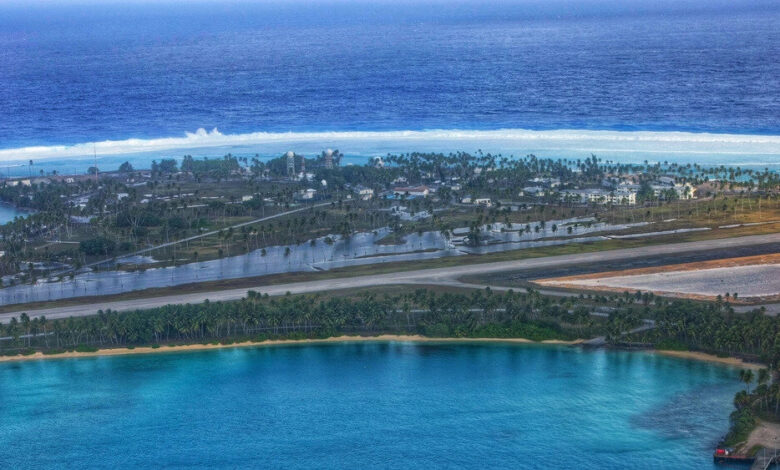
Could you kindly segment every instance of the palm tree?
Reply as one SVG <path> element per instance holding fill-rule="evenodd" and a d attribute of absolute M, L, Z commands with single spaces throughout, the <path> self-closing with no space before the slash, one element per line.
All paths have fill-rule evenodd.
<path fill-rule="evenodd" d="M 780 385 L 776 384 L 773 387 L 774 391 L 775 405 L 775 414 L 777 417 L 779 410 L 780 412 Z"/>
<path fill-rule="evenodd" d="M 764 368 L 759 369 L 757 377 L 757 383 L 758 387 L 764 386 L 769 381 L 770 375 L 768 369 Z M 762 394 L 763 397 L 762 402 L 768 399 L 767 394 L 765 390 Z M 768 406 L 768 400 L 767 404 Z"/>
<path fill-rule="evenodd" d="M 746 392 L 750 393 L 749 392 L 750 383 L 752 382 L 754 378 L 754 374 L 752 370 L 750 369 L 743 369 L 742 371 L 741 369 L 739 376 L 741 381 L 745 383 L 746 385 Z"/>

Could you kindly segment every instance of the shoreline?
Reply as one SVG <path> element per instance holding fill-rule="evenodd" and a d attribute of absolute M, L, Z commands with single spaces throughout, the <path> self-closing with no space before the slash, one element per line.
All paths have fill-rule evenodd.
<path fill-rule="evenodd" d="M 297 345 L 327 344 L 334 343 L 363 342 L 394 342 L 435 343 L 505 343 L 528 344 L 567 345 L 581 344 L 585 340 L 579 339 L 570 341 L 562 340 L 551 340 L 535 341 L 524 338 L 436 338 L 417 335 L 398 335 L 386 334 L 375 336 L 356 336 L 344 335 L 320 339 L 286 340 L 268 340 L 260 342 L 247 341 L 228 344 L 195 344 L 152 347 L 146 346 L 131 348 L 124 347 L 100 349 L 94 352 L 80 352 L 72 351 L 56 354 L 45 354 L 38 352 L 28 355 L 0 356 L 0 363 L 67 358 L 78 358 L 131 355 L 195 351 L 200 351 L 237 348 Z"/>
<path fill-rule="evenodd" d="M 711 354 L 695 351 L 660 350 L 647 350 L 651 353 L 663 356 L 694 360 L 705 362 L 715 363 L 737 367 L 746 368 L 757 370 L 766 367 L 762 364 L 758 363 L 747 362 L 740 358 L 734 357 L 722 357 Z"/>
<path fill-rule="evenodd" d="M 100 349 L 93 352 L 80 352 L 72 351 L 56 354 L 45 354 L 38 352 L 28 355 L 0 356 L 0 363 L 9 362 L 21 362 L 42 360 L 118 356 L 188 352 L 253 347 L 287 346 L 361 342 L 399 342 L 451 344 L 491 343 L 552 345 L 565 345 L 572 346 L 582 344 L 584 339 L 535 341 L 524 338 L 436 338 L 417 335 L 403 335 L 385 334 L 376 336 L 344 335 L 320 339 L 286 340 L 268 340 L 260 342 L 248 341 L 226 344 L 217 343 L 178 345 L 153 347 L 145 346 L 130 348 L 125 347 Z M 730 357 L 721 357 L 705 353 L 693 351 L 658 350 L 646 350 L 647 353 L 676 358 L 693 360 L 737 367 L 756 369 L 763 368 L 762 364 L 746 362 L 740 358 Z"/>

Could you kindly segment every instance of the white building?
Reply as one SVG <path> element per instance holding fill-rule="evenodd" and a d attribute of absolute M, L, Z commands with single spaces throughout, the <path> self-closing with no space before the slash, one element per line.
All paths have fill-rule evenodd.
<path fill-rule="evenodd" d="M 545 186 L 551 188 L 559 187 L 561 183 L 560 178 L 546 178 L 534 177 L 530 182 L 538 186 Z"/>
<path fill-rule="evenodd" d="M 528 196 L 543 197 L 546 192 L 545 188 L 538 186 L 526 186 L 519 192 L 519 196 Z"/>
<path fill-rule="evenodd" d="M 374 196 L 374 189 L 363 186 L 356 186 L 355 190 L 361 200 L 369 200 L 373 198 Z"/>
<path fill-rule="evenodd" d="M 419 186 L 399 187 L 393 188 L 393 193 L 398 197 L 405 195 L 412 197 L 428 197 L 431 191 L 430 188 L 424 185 Z"/>
<path fill-rule="evenodd" d="M 574 202 L 604 204 L 629 205 L 636 205 L 636 192 L 625 189 L 620 189 L 613 191 L 608 191 L 600 189 L 587 189 L 585 190 L 574 190 L 561 193 L 563 198 L 571 200 Z"/>
<path fill-rule="evenodd" d="M 316 189 L 308 188 L 309 189 L 301 190 L 299 193 L 299 198 L 303 200 L 313 200 L 316 195 L 317 191 Z"/>

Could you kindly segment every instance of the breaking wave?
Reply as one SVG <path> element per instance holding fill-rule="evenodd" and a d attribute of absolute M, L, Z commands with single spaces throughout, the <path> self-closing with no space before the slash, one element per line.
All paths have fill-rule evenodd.
<path fill-rule="evenodd" d="M 529 130 L 521 129 L 475 130 L 440 129 L 436 130 L 299 132 L 258 132 L 239 134 L 223 134 L 215 128 L 210 131 L 201 128 L 194 132 L 187 132 L 182 136 L 145 139 L 107 140 L 70 145 L 34 146 L 0 150 L 0 161 L 21 161 L 34 158 L 51 159 L 84 157 L 161 152 L 181 153 L 190 150 L 200 151 L 233 149 L 251 152 L 282 152 L 291 148 L 304 152 L 317 152 L 326 146 L 337 146 L 348 153 L 365 154 L 390 152 L 476 150 L 511 153 L 518 155 L 535 152 L 590 153 L 658 154 L 721 155 L 760 156 L 774 163 L 780 163 L 780 136 L 772 135 L 725 134 L 678 132 L 573 130 Z"/>

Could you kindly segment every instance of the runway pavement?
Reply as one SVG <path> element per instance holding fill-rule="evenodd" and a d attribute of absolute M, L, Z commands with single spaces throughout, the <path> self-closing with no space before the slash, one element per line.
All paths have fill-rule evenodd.
<path fill-rule="evenodd" d="M 475 264 L 389 273 L 271 285 L 260 285 L 249 288 L 241 288 L 128 300 L 99 302 L 75 306 L 54 307 L 36 310 L 19 310 L 15 312 L 0 314 L 0 322 L 5 322 L 25 311 L 32 317 L 45 315 L 49 319 L 94 315 L 100 309 L 110 309 L 120 311 L 157 307 L 169 304 L 201 303 L 207 299 L 213 302 L 235 300 L 245 296 L 248 289 L 271 295 L 297 294 L 387 285 L 410 284 L 437 284 L 470 286 L 457 281 L 461 276 L 485 274 L 577 264 L 595 264 L 606 261 L 634 259 L 650 256 L 657 256 L 694 251 L 763 244 L 780 242 L 780 233 L 772 234 L 650 246 L 615 250 L 488 263 Z"/>

